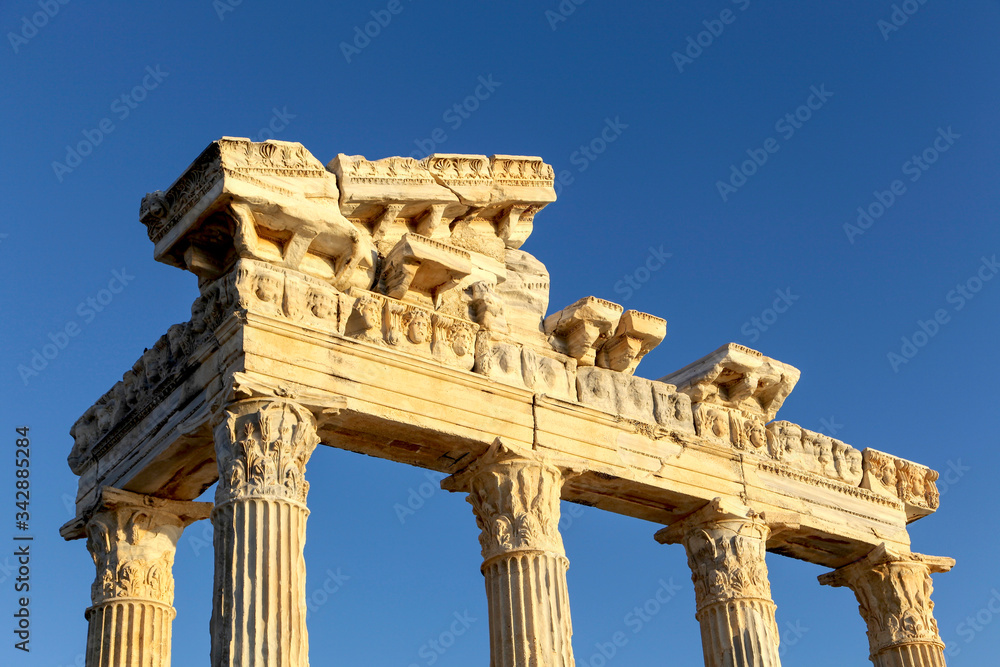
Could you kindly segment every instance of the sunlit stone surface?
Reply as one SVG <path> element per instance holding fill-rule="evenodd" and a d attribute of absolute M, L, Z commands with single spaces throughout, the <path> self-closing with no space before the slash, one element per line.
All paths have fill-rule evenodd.
<path fill-rule="evenodd" d="M 114 563 L 167 559 L 183 526 L 210 513 L 185 504 L 219 481 L 212 517 L 216 528 L 212 667 L 308 665 L 303 551 L 307 513 L 306 464 L 319 443 L 446 473 L 445 487 L 468 494 L 481 531 L 493 667 L 573 665 L 566 556 L 557 530 L 560 498 L 668 526 L 657 538 L 686 548 L 693 573 L 707 666 L 778 666 L 778 640 L 764 557 L 768 550 L 835 569 L 823 582 L 853 588 L 870 629 L 872 659 L 880 666 L 945 664 L 931 613 L 929 574 L 946 570 L 948 561 L 911 554 L 907 524 L 938 509 L 937 472 L 875 448 L 859 448 L 775 417 L 800 377 L 797 368 L 731 343 L 656 382 L 637 375 L 643 357 L 666 338 L 667 321 L 590 295 L 549 313 L 549 274 L 543 263 L 522 248 L 540 211 L 555 200 L 553 168 L 537 157 L 434 154 L 422 160 L 339 155 L 325 166 L 299 143 L 224 138 L 212 143 L 168 190 L 148 194 L 139 209 L 157 260 L 195 274 L 200 288 L 188 321 L 171 326 L 73 426 L 69 466 L 78 475 L 77 518 L 62 529 L 67 540 L 88 536 L 102 578 Z M 164 591 L 136 598 L 110 586 L 91 607 L 87 665 L 168 665 L 170 602 Z M 115 488 L 158 504 L 151 541 L 135 540 Z M 165 564 L 154 578 L 159 587 L 170 578 Z M 124 634 L 106 630 L 125 619 Z"/>

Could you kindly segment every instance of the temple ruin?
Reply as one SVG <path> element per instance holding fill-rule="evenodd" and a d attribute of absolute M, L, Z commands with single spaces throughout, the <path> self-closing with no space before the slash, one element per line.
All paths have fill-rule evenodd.
<path fill-rule="evenodd" d="M 209 517 L 215 526 L 211 666 L 300 667 L 308 664 L 304 546 L 309 486 L 307 464 L 319 443 L 445 473 L 442 488 L 466 495 L 481 533 L 492 667 L 573 667 L 572 627 L 566 574 L 569 564 L 558 529 L 561 499 L 649 521 L 659 543 L 684 545 L 691 571 L 707 667 L 777 667 L 779 637 L 768 579 L 767 554 L 785 555 L 831 568 L 819 582 L 853 590 L 868 628 L 871 661 L 878 667 L 944 667 L 943 645 L 932 613 L 931 574 L 949 571 L 954 560 L 912 553 L 907 525 L 938 508 L 937 472 L 891 454 L 848 444 L 775 417 L 799 378 L 798 369 L 732 343 L 655 382 L 634 374 L 643 357 L 666 337 L 666 320 L 590 296 L 549 313 L 547 269 L 522 247 L 540 210 L 555 200 L 553 168 L 537 157 L 434 154 L 422 160 L 339 155 L 325 167 L 299 143 L 225 138 L 212 143 L 167 190 L 146 195 L 139 209 L 157 260 L 194 273 L 200 289 L 188 322 L 172 325 L 72 427 L 71 470 L 80 477 L 76 518 L 60 529 L 65 539 L 84 539 L 96 565 L 86 653 L 87 667 L 163 667 L 170 664 L 174 555 L 178 537 L 190 523 Z M 217 481 L 214 503 L 193 502 Z"/>

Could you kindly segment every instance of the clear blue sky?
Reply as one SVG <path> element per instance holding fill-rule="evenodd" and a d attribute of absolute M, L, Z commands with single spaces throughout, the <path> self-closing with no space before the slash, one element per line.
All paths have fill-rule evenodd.
<path fill-rule="evenodd" d="M 349 3 L 186 0 L 142 3 L 10 0 L 0 8 L 3 169 L 0 268 L 6 289 L 2 321 L 4 459 L 0 469 L 4 544 L 13 535 L 13 428 L 28 424 L 33 438 L 33 651 L 27 656 L 11 649 L 12 580 L 0 568 L 0 664 L 71 666 L 83 650 L 93 566 L 82 542 L 64 543 L 55 531 L 70 515 L 63 501 L 77 486 L 66 464 L 70 426 L 171 324 L 189 319 L 195 276 L 156 263 L 137 213 L 142 194 L 168 186 L 211 140 L 223 136 L 275 137 L 301 142 L 324 163 L 340 152 L 376 158 L 422 151 L 541 155 L 561 173 L 560 200 L 538 215 L 527 249 L 546 263 L 552 275 L 551 308 L 594 294 L 669 319 L 668 338 L 638 369 L 645 377 L 658 378 L 733 340 L 802 369 L 802 378 L 779 417 L 951 472 L 938 513 L 911 526 L 915 551 L 958 558 L 958 568 L 936 578 L 937 619 L 958 665 L 993 665 L 1000 650 L 1000 617 L 987 609 L 1000 587 L 993 495 L 1000 445 L 997 333 L 1000 284 L 992 259 L 1000 254 L 1000 49 L 1000 3 L 994 0 L 904 2 L 915 14 L 895 16 L 891 0 L 632 2 L 568 2 L 550 1 Z M 487 622 L 474 517 L 462 497 L 437 490 L 403 523 L 394 509 L 429 480 L 423 471 L 323 447 L 310 461 L 309 592 L 341 587 L 310 615 L 312 665 L 467 665 L 487 662 Z M 565 529 L 577 665 L 599 665 L 596 646 L 623 630 L 629 641 L 608 665 L 700 664 L 700 643 L 684 550 L 654 543 L 655 525 L 582 508 Z M 817 567 L 773 555 L 769 561 L 786 663 L 828 667 L 865 664 L 868 642 L 851 593 L 817 585 Z M 208 664 L 212 558 L 203 525 L 187 532 L 178 550 L 174 665 Z M 39 375 L 23 380 L 18 367 L 70 323 L 80 330 Z M 654 596 L 664 580 L 682 586 L 673 600 L 641 623 L 628 614 Z M 427 646 L 465 612 L 476 621 L 442 655 Z M 99 311 L 86 305 L 122 270 L 134 278 Z M 386 22 L 367 43 L 356 35 L 374 15 Z M 642 269 L 652 249 L 671 256 L 651 274 Z M 792 302 L 785 313 L 769 313 L 779 290 Z"/>

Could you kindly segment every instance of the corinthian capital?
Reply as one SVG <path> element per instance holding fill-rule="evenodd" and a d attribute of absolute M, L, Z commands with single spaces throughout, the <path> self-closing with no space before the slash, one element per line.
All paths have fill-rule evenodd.
<path fill-rule="evenodd" d="M 92 601 L 95 606 L 111 601 L 126 599 L 152 601 L 171 606 L 173 599 L 172 567 L 177 541 L 185 527 L 194 521 L 207 518 L 212 504 L 164 500 L 107 487 L 102 490 L 99 504 L 86 523 L 87 546 L 97 567 L 97 574 L 92 589 Z"/>
<path fill-rule="evenodd" d="M 711 503 L 680 521 L 657 533 L 656 539 L 662 543 L 675 544 L 680 543 L 685 545 L 696 593 L 697 608 L 701 610 L 707 606 L 736 599 L 756 599 L 771 602 L 771 596 L 767 568 L 765 563 L 766 543 L 770 531 L 762 516 L 741 505 L 716 498 Z"/>
<path fill-rule="evenodd" d="M 949 571 L 955 564 L 954 559 L 928 556 L 913 553 L 903 554 L 891 551 L 883 543 L 863 559 L 818 577 L 821 584 L 837 587 L 847 587 L 854 591 L 859 603 L 860 611 L 868 626 L 868 635 L 873 658 L 885 650 L 899 645 L 915 643 L 928 643 L 943 646 L 933 614 L 934 605 L 930 598 L 933 589 L 931 574 Z"/>
<path fill-rule="evenodd" d="M 498 439 L 486 453 L 465 470 L 444 480 L 441 486 L 450 491 L 466 491 L 481 531 L 480 540 L 484 562 L 501 555 L 517 552 L 546 552 L 561 556 L 565 554 L 558 526 L 560 515 L 560 497 L 565 473 L 550 461 L 532 451 L 513 448 Z"/>
<path fill-rule="evenodd" d="M 255 399 L 232 402 L 226 407 L 215 429 L 215 446 L 220 474 L 216 495 L 216 504 L 221 505 L 233 500 L 252 498 L 284 499 L 305 505 L 309 484 L 305 479 L 306 464 L 319 442 L 316 419 L 310 410 L 295 402 L 281 398 Z"/>

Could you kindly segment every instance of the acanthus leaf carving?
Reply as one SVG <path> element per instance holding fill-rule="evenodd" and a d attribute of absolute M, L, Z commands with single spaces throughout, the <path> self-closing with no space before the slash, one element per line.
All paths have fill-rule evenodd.
<path fill-rule="evenodd" d="M 304 505 L 308 494 L 308 483 L 305 479 L 306 463 L 319 442 L 315 418 L 308 409 L 289 400 L 275 399 L 252 399 L 233 403 L 224 411 L 224 415 L 216 429 L 216 451 L 219 462 L 220 478 L 216 493 L 216 506 L 232 501 L 256 497 L 286 500 Z"/>
<path fill-rule="evenodd" d="M 768 573 L 765 561 L 766 543 L 770 531 L 762 516 L 745 507 L 732 505 L 729 501 L 718 499 L 682 520 L 657 533 L 657 540 L 663 543 L 680 543 L 685 546 L 696 594 L 697 608 L 699 612 L 712 605 L 738 600 L 759 600 L 772 604 Z"/>
<path fill-rule="evenodd" d="M 933 590 L 932 573 L 948 572 L 956 564 L 953 559 L 927 556 L 919 554 L 894 552 L 883 543 L 863 559 L 818 577 L 821 584 L 837 587 L 848 587 L 854 592 L 859 604 L 859 610 L 867 625 L 872 660 L 886 651 L 902 645 L 918 643 L 935 645 L 943 649 L 937 622 L 934 618 L 931 597 Z"/>
<path fill-rule="evenodd" d="M 173 602 L 174 585 L 172 570 L 177 541 L 185 527 L 193 521 L 206 518 L 210 510 L 210 503 L 197 503 L 165 500 L 105 487 L 101 492 L 99 502 L 86 520 L 83 536 L 87 537 L 87 546 L 96 566 L 96 574 L 91 593 L 94 606 L 120 600 L 142 600 L 160 603 L 169 607 Z"/>
<path fill-rule="evenodd" d="M 448 490 L 468 492 L 467 500 L 472 505 L 479 529 L 484 565 L 496 557 L 527 551 L 545 552 L 564 558 L 565 554 L 558 526 L 560 515 L 560 494 L 565 475 L 559 467 L 532 452 L 524 452 L 498 441 L 466 470 L 445 480 L 441 485 Z"/>

